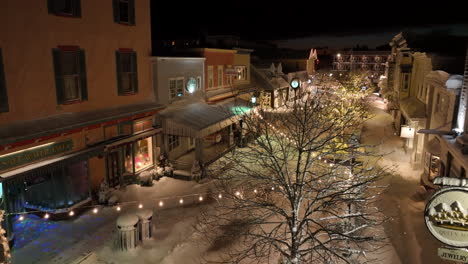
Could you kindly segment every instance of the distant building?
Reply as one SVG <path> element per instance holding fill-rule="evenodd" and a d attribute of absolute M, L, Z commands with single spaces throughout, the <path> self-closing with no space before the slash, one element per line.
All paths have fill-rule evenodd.
<path fill-rule="evenodd" d="M 333 71 L 341 72 L 364 71 L 369 72 L 369 76 L 374 76 L 373 80 L 377 83 L 379 79 L 379 77 L 385 73 L 387 61 L 389 60 L 390 55 L 390 51 L 384 51 L 374 50 L 372 51 L 338 51 L 333 54 L 333 60 L 332 67 Z"/>
<path fill-rule="evenodd" d="M 468 159 L 463 156 L 463 144 L 459 144 L 463 138 L 459 137 L 455 141 L 454 131 L 464 131 L 464 113 L 463 106 L 466 100 L 462 87 L 462 76 L 456 74 L 463 71 L 460 66 L 460 55 L 452 55 L 441 51 L 435 52 L 418 46 L 413 49 L 409 44 L 413 43 L 411 39 L 407 39 L 404 33 L 400 33 L 394 37 L 390 43 L 392 54 L 388 64 L 388 75 L 384 97 L 389 100 L 397 132 L 401 137 L 405 138 L 405 147 L 411 154 L 410 162 L 414 168 L 424 168 L 424 172 L 421 176 L 421 182 L 427 186 L 433 186 L 431 182 L 435 177 L 442 176 L 463 177 L 468 166 Z M 425 133 L 417 133 L 421 130 Z"/>

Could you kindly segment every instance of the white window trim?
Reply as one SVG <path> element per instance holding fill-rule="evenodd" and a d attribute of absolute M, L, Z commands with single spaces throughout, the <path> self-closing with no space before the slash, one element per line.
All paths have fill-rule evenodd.
<path fill-rule="evenodd" d="M 177 98 L 180 98 L 185 96 L 185 78 L 183 77 L 178 77 L 174 78 L 170 78 L 168 79 L 169 97 L 170 101 L 175 100 L 177 100 Z M 177 82 L 178 80 L 182 80 L 183 82 L 182 91 L 182 95 L 181 97 L 177 96 Z M 171 81 L 175 81 L 176 82 L 175 87 L 175 97 L 172 97 L 171 88 Z"/>
<path fill-rule="evenodd" d="M 223 87 L 224 85 L 224 65 L 218 65 L 217 68 L 217 76 L 218 80 L 217 85 L 219 87 Z M 220 75 L 220 71 L 221 69 L 221 73 Z"/>
<path fill-rule="evenodd" d="M 213 65 L 209 65 L 207 68 L 207 75 L 208 79 L 207 84 L 207 88 L 213 88 L 214 86 L 214 70 Z M 210 79 L 211 81 L 211 87 L 210 84 Z"/>

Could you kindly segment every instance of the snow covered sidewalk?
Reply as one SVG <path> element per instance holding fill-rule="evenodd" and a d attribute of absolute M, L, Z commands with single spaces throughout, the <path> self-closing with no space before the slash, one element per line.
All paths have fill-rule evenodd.
<path fill-rule="evenodd" d="M 405 151 L 403 147 L 404 143 L 403 139 L 393 134 L 392 116 L 385 112 L 385 106 L 380 98 L 374 97 L 369 97 L 371 104 L 374 116 L 371 120 L 367 121 L 363 133 L 363 143 L 368 144 L 379 144 L 376 150 L 381 154 L 386 155 L 377 163 L 381 166 L 392 166 L 395 170 L 394 175 L 383 180 L 382 184 L 388 185 L 387 190 L 381 196 L 378 205 L 390 220 L 384 226 L 385 231 L 398 255 L 400 262 L 404 264 L 407 263 L 416 264 L 449 263 L 441 260 L 437 255 L 437 247 L 442 246 L 429 233 L 425 225 L 423 214 L 425 204 L 424 201 L 416 200 L 414 195 L 417 191 L 422 170 L 417 170 L 413 169 L 410 163 L 410 154 Z M 386 260 L 384 263 L 398 263 Z"/>
<path fill-rule="evenodd" d="M 112 244 L 115 238 L 116 222 L 119 215 L 138 210 L 140 202 L 145 209 L 153 209 L 155 213 L 153 221 L 155 228 L 155 237 L 165 237 L 170 233 L 176 241 L 190 225 L 194 215 L 198 212 L 197 206 L 203 203 L 199 201 L 199 195 L 205 194 L 209 188 L 209 183 L 201 184 L 190 181 L 183 181 L 170 178 L 163 178 L 150 187 L 143 187 L 136 185 L 131 185 L 122 190 L 115 191 L 121 202 L 121 211 L 117 211 L 115 207 L 101 207 L 97 215 L 90 210 L 73 219 L 56 222 L 39 218 L 33 215 L 28 215 L 25 220 L 16 222 L 17 231 L 17 246 L 13 253 L 13 263 L 58 263 L 62 264 L 71 263 L 82 256 L 101 249 L 103 245 Z M 178 202 L 181 198 L 185 200 L 183 206 Z M 163 201 L 163 207 L 159 207 L 159 201 Z M 171 233 L 172 228 L 177 232 Z M 164 231 L 160 228 L 165 225 Z"/>

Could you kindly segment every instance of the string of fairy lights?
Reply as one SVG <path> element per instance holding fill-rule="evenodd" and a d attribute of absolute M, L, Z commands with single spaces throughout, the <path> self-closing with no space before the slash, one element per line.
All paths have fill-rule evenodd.
<path fill-rule="evenodd" d="M 180 195 L 178 196 L 162 197 L 155 199 L 149 201 L 154 201 L 156 200 L 158 207 L 161 208 L 165 206 L 165 201 L 174 199 L 178 199 L 178 204 L 183 205 L 185 201 L 188 197 L 194 197 L 198 196 L 198 202 L 203 202 L 209 195 L 209 193 L 196 193 L 198 194 Z M 6 216 L 14 215 L 18 215 L 18 221 L 22 221 L 25 219 L 25 215 L 32 214 L 42 214 L 42 218 L 49 219 L 52 212 L 52 210 L 47 211 L 41 210 L 30 210 L 25 212 L 5 213 Z M 296 144 L 293 140 L 265 119 L 258 111 L 258 109 L 254 108 L 253 113 L 266 123 L 272 130 L 280 135 L 285 138 L 288 142 Z M 122 210 L 122 206 L 129 204 L 138 204 L 138 209 L 142 209 L 144 207 L 142 201 L 127 201 L 123 202 L 119 202 L 112 206 L 118 212 Z M 88 206 L 81 206 L 77 208 L 80 210 L 92 208 L 92 214 L 99 214 L 99 208 L 110 207 L 105 205 L 92 205 Z M 233 194 L 237 197 L 242 197 L 242 192 L 236 190 Z M 68 216 L 72 217 L 76 214 L 74 210 L 68 211 Z M 215 196 L 219 199 L 223 199 L 223 192 Z M 326 159 L 322 159 L 319 155 L 318 160 L 322 160 L 326 164 L 328 163 Z M 254 195 L 259 193 L 259 189 L 254 189 L 253 191 Z M 334 164 L 330 162 L 329 165 L 331 168 Z M 274 191 L 276 187 L 271 187 L 271 190 Z"/>
<path fill-rule="evenodd" d="M 151 201 L 158 206 L 155 208 L 163 208 L 167 204 L 168 200 L 178 200 L 178 204 L 181 206 L 189 200 L 191 200 L 200 203 L 204 201 L 210 197 L 214 198 L 221 199 L 226 195 L 232 195 L 227 192 L 220 192 L 216 194 L 206 192 L 204 193 L 200 193 L 183 195 L 163 197 L 147 200 L 145 202 Z M 92 209 L 92 214 L 98 214 L 101 208 L 113 208 L 118 212 L 122 211 L 123 207 L 130 204 L 138 204 L 137 208 L 141 209 L 145 208 L 142 201 L 123 201 L 125 202 L 120 202 L 113 205 L 99 205 L 81 206 L 77 209 L 81 210 Z M 11 213 L 7 213 L 3 215 L 15 215 L 19 216 L 17 220 L 22 222 L 25 218 L 25 215 L 32 214 L 42 214 L 42 218 L 48 220 L 51 216 L 51 211 L 36 210 L 34 211 L 21 212 Z M 243 198 L 244 191 L 237 190 L 233 192 L 234 194 L 233 196 L 237 198 Z M 71 210 L 67 213 L 70 218 L 76 215 L 75 210 Z M 259 189 L 256 188 L 251 191 L 256 195 L 260 193 Z M 275 186 L 271 186 L 271 191 L 275 190 Z M 190 198 L 197 198 L 195 199 L 188 199 Z"/>

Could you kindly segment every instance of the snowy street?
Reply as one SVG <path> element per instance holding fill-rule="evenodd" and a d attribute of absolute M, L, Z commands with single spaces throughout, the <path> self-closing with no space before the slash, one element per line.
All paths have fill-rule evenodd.
<path fill-rule="evenodd" d="M 99 263 L 103 264 L 118 263 L 163 263 L 167 264 L 188 263 L 199 263 L 203 258 L 216 256 L 217 252 L 192 230 L 201 206 L 210 206 L 207 201 L 200 202 L 198 198 L 209 190 L 209 183 L 200 183 L 163 178 L 150 187 L 141 187 L 134 184 L 116 192 L 122 202 L 122 209 L 119 213 L 115 207 L 101 207 L 99 213 L 95 214 L 90 210 L 73 220 L 52 222 L 39 219 L 35 216 L 29 216 L 23 221 L 15 224 L 27 226 L 17 238 L 17 247 L 13 254 L 13 263 L 79 263 L 84 264 Z M 408 156 L 402 148 L 403 142 L 401 138 L 393 135 L 391 116 L 383 110 L 384 106 L 380 98 L 370 96 L 375 116 L 364 125 L 361 141 L 366 144 L 381 144 L 377 150 L 381 153 L 389 153 L 378 164 L 387 166 L 396 165 L 396 175 L 386 179 L 381 183 L 390 185 L 377 204 L 391 220 L 383 227 L 392 244 L 371 255 L 384 263 L 394 264 L 401 263 L 444 263 L 437 255 L 438 242 L 427 231 L 423 217 L 424 202 L 412 198 L 419 184 L 420 170 L 413 170 L 408 162 Z M 137 210 L 140 201 L 144 208 L 153 209 L 155 215 L 153 219 L 154 238 L 130 252 L 119 252 L 113 249 L 116 235 L 115 221 L 119 215 Z M 184 205 L 179 205 L 179 199 L 184 196 Z M 164 207 L 159 207 L 159 202 L 163 199 Z"/>
<path fill-rule="evenodd" d="M 385 106 L 380 98 L 374 97 L 370 97 L 370 99 L 374 116 L 371 120 L 367 121 L 362 133 L 363 143 L 372 144 L 379 144 L 377 151 L 382 154 L 387 154 L 379 161 L 379 165 L 386 166 L 395 166 L 396 173 L 390 178 L 385 179 L 382 184 L 388 185 L 386 192 L 383 193 L 379 202 L 379 206 L 390 220 L 384 227 L 385 231 L 398 255 L 401 263 L 415 264 L 452 263 L 441 259 L 437 255 L 437 248 L 443 246 L 429 232 L 426 227 L 423 214 L 424 210 L 425 202 L 420 200 L 415 194 L 418 190 L 420 177 L 422 170 L 415 170 L 411 168 L 409 155 L 403 148 L 403 139 L 393 134 L 392 117 L 383 110 Z M 397 263 L 395 262 L 384 262 L 387 263 Z"/>

